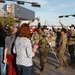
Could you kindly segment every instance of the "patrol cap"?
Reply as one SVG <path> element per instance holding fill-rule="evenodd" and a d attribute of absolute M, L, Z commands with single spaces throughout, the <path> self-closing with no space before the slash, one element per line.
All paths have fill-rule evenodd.
<path fill-rule="evenodd" d="M 63 28 L 62 27 L 61 32 L 67 33 L 66 29 Z"/>
<path fill-rule="evenodd" d="M 74 27 L 75 28 L 74 24 L 70 24 L 72 25 L 68 27 L 71 27 L 69 28 Z"/>

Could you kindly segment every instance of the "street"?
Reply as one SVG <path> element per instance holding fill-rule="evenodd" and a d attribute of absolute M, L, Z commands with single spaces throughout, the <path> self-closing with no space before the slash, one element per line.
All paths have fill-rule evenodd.
<path fill-rule="evenodd" d="M 71 65 L 73 66 L 68 66 L 68 67 L 61 71 L 55 69 L 58 65 L 57 60 L 55 58 L 54 54 L 53 54 L 50 52 L 49 51 L 47 63 L 45 65 L 45 69 L 44 73 L 41 73 L 40 70 L 39 57 L 39 52 L 37 52 L 37 53 L 34 59 L 33 58 L 34 63 L 33 68 L 32 75 L 75 75 L 75 64 Z M 67 56 L 67 60 L 69 61 L 69 56 Z"/>

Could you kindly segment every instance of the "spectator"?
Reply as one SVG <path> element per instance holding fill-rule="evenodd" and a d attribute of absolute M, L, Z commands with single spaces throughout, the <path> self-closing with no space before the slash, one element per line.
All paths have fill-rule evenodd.
<path fill-rule="evenodd" d="M 16 55 L 16 59 L 17 69 L 18 75 L 31 75 L 32 65 L 33 65 L 32 58 L 35 54 L 36 50 L 37 47 L 35 45 L 32 50 L 32 47 L 31 42 L 29 38 L 30 36 L 30 29 L 28 24 L 24 23 L 25 24 L 22 24 L 19 31 L 19 35 L 16 40 L 15 42 L 15 46 L 14 47 L 13 52 L 16 53 L 17 57 Z"/>
<path fill-rule="evenodd" d="M 4 54 L 4 58 L 3 62 L 6 63 L 7 63 L 7 75 L 16 75 L 16 68 L 15 64 L 16 66 L 15 59 L 15 55 L 12 50 L 13 50 L 14 40 L 15 42 L 16 37 L 17 29 L 14 25 L 10 25 L 8 28 L 7 37 L 6 35 L 5 41 L 5 45 Z"/>
<path fill-rule="evenodd" d="M 3 54 L 5 42 L 6 32 L 3 27 L 1 23 L 0 24 L 0 75 L 2 75 L 2 73 L 4 65 L 2 61 L 3 59 Z M 4 72 L 4 74 L 5 74 L 5 73 Z"/>

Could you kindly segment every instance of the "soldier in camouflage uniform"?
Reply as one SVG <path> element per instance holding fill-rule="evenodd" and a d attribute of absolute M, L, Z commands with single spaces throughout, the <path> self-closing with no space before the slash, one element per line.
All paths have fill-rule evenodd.
<path fill-rule="evenodd" d="M 55 28 L 53 25 L 52 27 L 53 30 L 56 34 L 56 41 L 55 39 L 56 44 L 56 48 L 58 48 L 61 35 L 60 31 L 61 33 L 61 29 Z"/>
<path fill-rule="evenodd" d="M 31 39 L 32 45 L 37 44 L 38 46 L 39 38 L 38 29 L 35 29 L 33 34 L 32 35 Z"/>
<path fill-rule="evenodd" d="M 52 44 L 53 39 L 54 35 L 53 31 L 51 30 L 49 30 L 47 34 L 47 37 L 50 47 L 51 50 L 54 46 Z"/>
<path fill-rule="evenodd" d="M 74 29 L 70 31 L 68 37 L 68 48 L 70 55 L 70 65 L 74 63 L 75 63 L 75 58 L 74 54 L 75 48 L 75 31 L 74 27 L 75 29 L 74 25 L 72 25 L 70 26 L 71 30 L 72 28 Z"/>
<path fill-rule="evenodd" d="M 57 49 L 57 54 L 59 62 L 59 67 L 55 69 L 59 70 L 63 70 L 65 68 L 63 67 L 65 64 L 66 68 L 68 66 L 67 61 L 65 55 L 66 48 L 67 42 L 67 38 L 65 32 L 66 34 L 66 29 L 63 29 L 62 27 L 61 32 L 61 37 L 59 43 L 59 47 Z"/>
<path fill-rule="evenodd" d="M 36 45 L 38 46 L 39 38 L 38 30 L 37 27 L 34 31 L 34 33 L 33 33 L 31 38 L 32 46 L 33 48 L 35 44 Z M 37 57 L 36 56 L 36 53 L 35 56 L 33 58 Z"/>
<path fill-rule="evenodd" d="M 40 59 L 40 64 L 41 68 L 40 71 L 43 72 L 44 72 L 44 70 L 45 64 L 47 60 L 47 56 L 49 48 L 49 45 L 47 39 L 46 41 L 47 36 L 46 32 L 47 34 L 47 27 L 45 26 L 44 25 L 42 29 L 39 22 L 38 24 L 38 31 L 40 40 L 39 41 L 39 47 Z"/>
<path fill-rule="evenodd" d="M 68 41 L 67 46 L 68 44 L 68 49 L 70 56 L 70 65 L 74 63 L 75 61 L 74 51 L 75 49 L 75 26 L 73 24 L 70 26 L 70 30 L 64 26 L 65 25 L 60 22 L 62 21 L 59 21 L 59 22 L 63 28 L 65 28 L 67 31 Z"/>

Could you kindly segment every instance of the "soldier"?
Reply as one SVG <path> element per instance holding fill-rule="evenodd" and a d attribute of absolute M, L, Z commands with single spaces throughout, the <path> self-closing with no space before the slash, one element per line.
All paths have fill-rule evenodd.
<path fill-rule="evenodd" d="M 33 45 L 36 44 L 38 45 L 39 39 L 38 29 L 35 29 L 33 34 L 32 35 L 31 40 Z"/>
<path fill-rule="evenodd" d="M 38 23 L 38 27 L 39 39 L 39 47 L 40 59 L 40 63 L 41 69 L 40 70 L 43 74 L 44 70 L 45 64 L 47 60 L 47 56 L 49 48 L 48 41 L 46 40 L 47 36 L 47 26 L 43 26 L 43 29 L 40 24 L 41 23 Z"/>
<path fill-rule="evenodd" d="M 61 35 L 60 31 L 61 33 L 61 29 L 57 28 L 56 29 L 53 25 L 52 27 L 53 30 L 56 34 L 56 41 L 55 39 L 56 44 L 56 48 L 58 48 Z"/>
<path fill-rule="evenodd" d="M 47 38 L 50 45 L 50 49 L 54 48 L 53 47 L 52 43 L 54 35 L 53 31 L 50 29 L 47 34 Z"/>
<path fill-rule="evenodd" d="M 33 32 L 31 39 L 32 45 L 34 48 L 34 45 L 37 45 L 38 47 L 39 37 L 38 31 L 37 27 L 34 31 L 34 34 Z M 35 58 L 36 54 L 35 56 L 32 58 Z"/>
<path fill-rule="evenodd" d="M 69 62 L 70 65 L 74 63 L 75 62 L 74 51 L 75 47 L 74 49 L 75 45 L 75 26 L 73 24 L 70 26 L 70 30 L 64 26 L 65 25 L 60 22 L 62 21 L 59 21 L 59 22 L 63 28 L 65 28 L 67 31 L 68 41 L 67 45 L 68 43 L 68 49 L 70 56 L 70 64 Z"/>
<path fill-rule="evenodd" d="M 66 68 L 68 66 L 67 61 L 65 55 L 66 48 L 67 42 L 67 38 L 65 32 L 66 34 L 66 29 L 63 29 L 62 27 L 61 32 L 61 37 L 59 43 L 59 47 L 57 49 L 57 54 L 59 62 L 59 67 L 55 68 L 58 70 L 63 70 L 65 68 L 63 67 L 65 64 Z"/>

